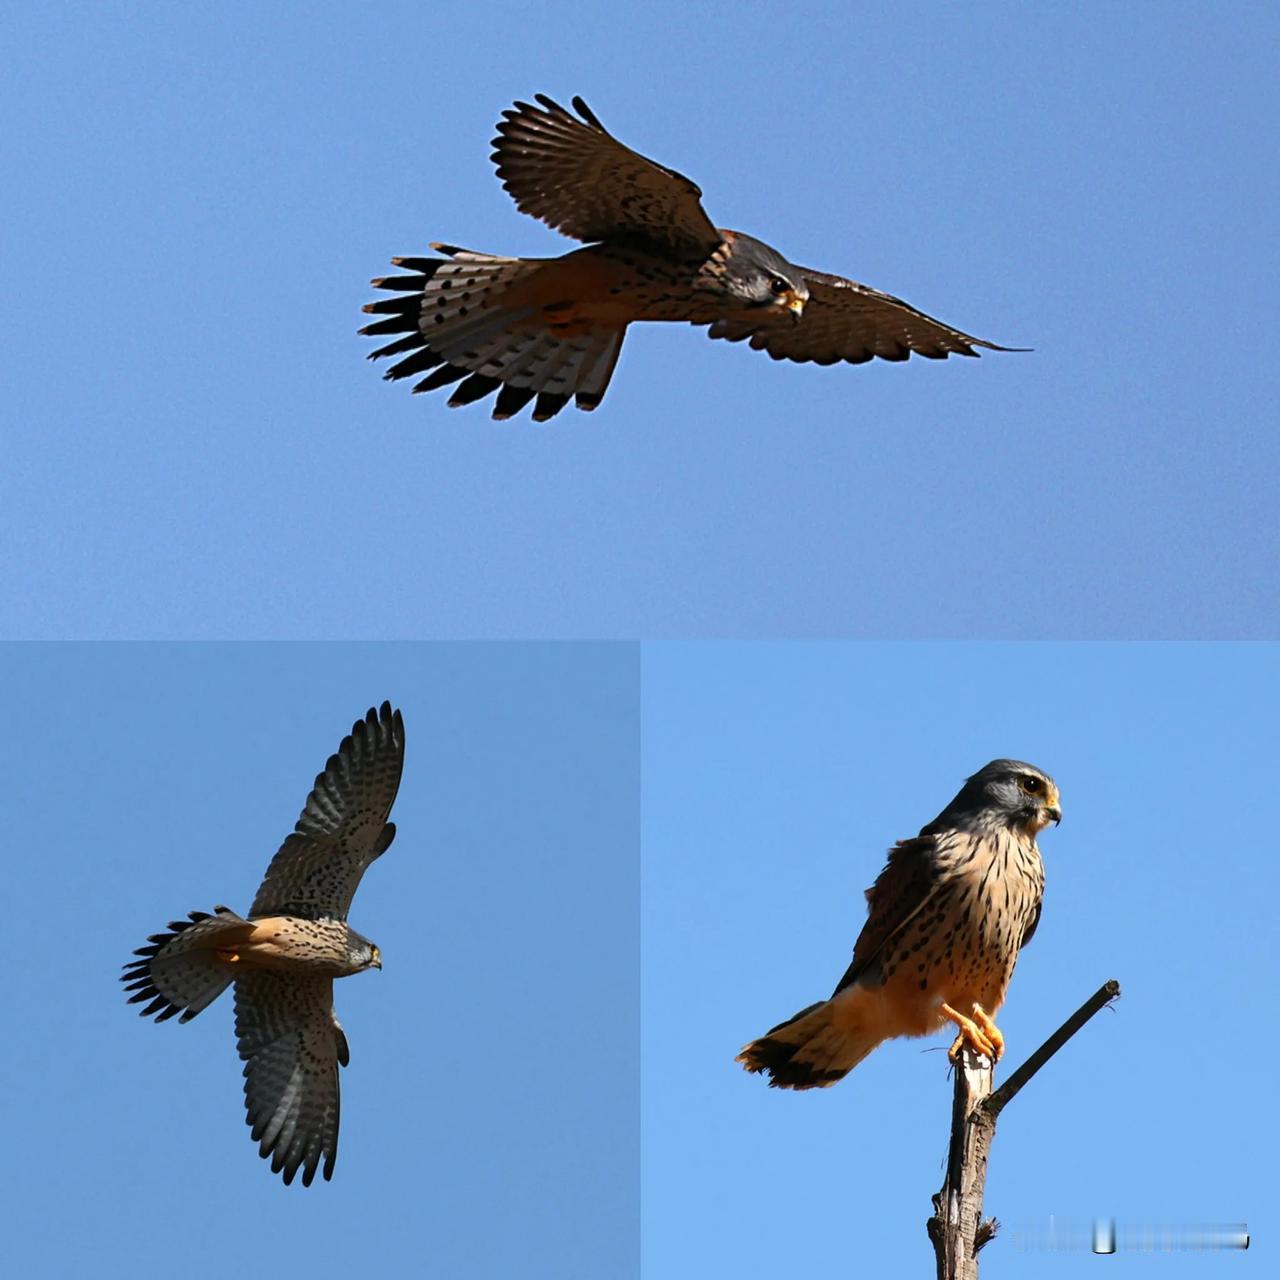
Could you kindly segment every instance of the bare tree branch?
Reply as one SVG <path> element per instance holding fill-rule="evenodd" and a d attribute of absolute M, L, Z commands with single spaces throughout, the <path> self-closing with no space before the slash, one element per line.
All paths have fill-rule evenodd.
<path fill-rule="evenodd" d="M 965 1047 L 956 1066 L 951 1132 L 946 1174 L 942 1189 L 933 1197 L 934 1213 L 926 1226 L 935 1251 L 938 1280 L 978 1280 L 977 1253 L 995 1235 L 998 1225 L 994 1219 L 981 1219 L 989 1152 L 1000 1112 L 1027 1083 L 1090 1018 L 1121 994 L 1118 982 L 1111 980 L 1100 988 L 1010 1076 L 1000 1089 L 992 1093 L 993 1065 L 989 1059 Z"/>
<path fill-rule="evenodd" d="M 983 1107 L 995 1118 L 1021 1089 L 1098 1011 L 1118 998 L 1120 994 L 1119 982 L 1113 979 L 1104 984 L 1006 1080 L 1004 1084 L 983 1102 Z"/>

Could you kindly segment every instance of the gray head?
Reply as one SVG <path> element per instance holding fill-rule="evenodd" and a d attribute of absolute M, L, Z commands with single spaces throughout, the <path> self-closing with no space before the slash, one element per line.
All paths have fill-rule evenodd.
<path fill-rule="evenodd" d="M 961 790 L 936 819 L 921 831 L 921 835 L 936 834 L 945 830 L 988 831 L 1002 827 L 1017 829 L 1033 836 L 1050 823 L 1059 823 L 1062 817 L 1059 789 L 1050 776 L 1033 765 L 1010 759 L 999 759 L 989 763 L 968 779 Z"/>
<path fill-rule="evenodd" d="M 723 275 L 718 278 L 718 284 L 736 301 L 745 308 L 772 312 L 781 317 L 788 315 L 795 321 L 799 320 L 809 296 L 809 290 L 801 270 L 790 263 L 768 245 L 743 233 L 725 233 L 731 240 L 731 249 Z"/>
<path fill-rule="evenodd" d="M 379 948 L 369 940 L 353 930 L 348 930 L 347 941 L 348 960 L 354 972 L 372 967 L 380 970 L 382 968 Z"/>

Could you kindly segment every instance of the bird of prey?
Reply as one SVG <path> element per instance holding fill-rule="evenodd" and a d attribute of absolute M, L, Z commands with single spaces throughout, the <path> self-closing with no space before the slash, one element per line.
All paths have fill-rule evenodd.
<path fill-rule="evenodd" d="M 896 843 L 873 887 L 867 891 L 868 918 L 856 942 L 852 962 L 829 1000 L 811 1005 L 745 1047 L 736 1059 L 750 1072 L 768 1072 L 770 1086 L 798 1089 L 830 1086 L 841 1079 L 886 1038 L 933 1034 L 950 1020 L 960 1031 L 949 1051 L 953 1062 L 965 1045 L 998 1061 L 1005 1043 L 992 1018 L 1002 1004 L 1021 947 L 1030 940 L 1040 917 L 1044 877 L 1036 836 L 1048 824 L 1062 821 L 1058 787 L 1045 772 L 1019 761 L 1000 758 L 973 775 L 946 808 L 914 838 Z"/>
<path fill-rule="evenodd" d="M 710 326 L 710 337 L 746 341 L 777 359 L 830 364 L 956 355 L 977 356 L 976 347 L 1013 351 L 954 329 L 888 294 L 842 277 L 794 265 L 766 244 L 744 233 L 716 228 L 702 209 L 700 188 L 687 178 L 634 152 L 612 137 L 580 97 L 571 100 L 576 115 L 542 94 L 535 105 L 520 102 L 502 115 L 493 144 L 497 173 L 519 209 L 589 246 L 550 260 L 501 257 L 437 243 L 431 246 L 444 258 L 402 257 L 391 261 L 411 274 L 377 278 L 371 283 L 392 295 L 363 308 L 379 318 L 359 331 L 372 337 L 394 336 L 369 357 L 399 356 L 385 376 L 391 380 L 426 375 L 413 388 L 420 393 L 460 382 L 448 405 L 467 405 L 497 391 L 493 418 L 508 419 L 537 396 L 532 418 L 546 422 L 572 398 L 579 409 L 594 410 L 603 398 L 630 322 L 671 321 Z"/>
<path fill-rule="evenodd" d="M 348 1044 L 333 1007 L 332 980 L 381 965 L 380 949 L 345 923 L 352 899 L 365 869 L 391 845 L 396 828 L 387 820 L 401 779 L 404 745 L 402 714 L 385 702 L 356 723 L 317 779 L 294 829 L 275 854 L 246 918 L 223 906 L 170 923 L 168 933 L 153 934 L 123 975 L 130 1003 L 149 1002 L 140 1012 L 161 1022 L 178 1014 L 183 1023 L 198 1015 L 233 981 L 238 1046 L 244 1069 L 247 1122 L 261 1154 L 288 1185 L 301 1167 L 303 1185 L 310 1185 L 323 1159 L 323 1178 L 331 1179 L 336 1157 L 339 1122 L 339 1067 L 349 1064 Z"/>

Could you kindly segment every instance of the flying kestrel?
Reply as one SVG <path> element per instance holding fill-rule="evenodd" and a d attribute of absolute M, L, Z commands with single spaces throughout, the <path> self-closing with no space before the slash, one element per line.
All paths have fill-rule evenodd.
<path fill-rule="evenodd" d="M 610 135 L 580 97 L 572 100 L 576 116 L 542 94 L 534 106 L 522 102 L 504 113 L 493 143 L 498 176 L 520 209 L 588 246 L 556 259 L 510 259 L 433 243 L 445 258 L 405 257 L 391 260 L 413 274 L 377 278 L 372 284 L 394 294 L 363 309 L 381 318 L 359 331 L 370 336 L 401 335 L 370 355 L 401 357 L 384 376 L 394 380 L 426 374 L 412 389 L 420 393 L 461 381 L 448 405 L 466 405 L 498 391 L 493 418 L 508 419 L 536 396 L 533 419 L 545 422 L 573 398 L 578 408 L 591 411 L 602 401 L 630 322 L 673 321 L 710 326 L 710 337 L 744 341 L 776 358 L 823 364 L 908 359 L 912 352 L 931 359 L 979 355 L 974 349 L 1009 350 L 945 325 L 892 296 L 848 279 L 793 265 L 771 247 L 743 233 L 715 228 L 701 206 L 699 188 L 687 178 L 630 150 Z"/>
<path fill-rule="evenodd" d="M 289 1185 L 300 1167 L 303 1185 L 310 1185 L 323 1158 L 323 1177 L 330 1180 L 336 1157 L 339 1122 L 339 1067 L 349 1064 L 348 1044 L 333 1007 L 332 980 L 382 965 L 378 948 L 345 923 L 352 899 L 365 869 L 391 845 L 396 828 L 387 820 L 401 779 L 404 745 L 402 715 L 385 703 L 356 724 L 316 780 L 295 828 L 276 853 L 245 919 L 223 906 L 168 925 L 171 932 L 153 935 L 123 976 L 130 1003 L 149 1001 L 141 1013 L 160 1022 L 179 1014 L 185 1023 L 207 1007 L 232 981 L 235 985 L 236 1035 L 244 1069 L 247 1118 L 260 1153 Z"/>
<path fill-rule="evenodd" d="M 953 1062 L 965 1044 L 997 1061 L 1003 1052 L 1004 1039 L 991 1020 L 1002 1004 L 1021 947 L 1030 940 L 1040 916 L 1044 877 L 1036 836 L 1046 825 L 1062 820 L 1058 788 L 1048 775 L 1025 762 L 994 760 L 969 779 L 947 807 L 913 839 L 901 841 L 889 852 L 887 865 L 867 894 L 869 916 L 855 945 L 852 962 L 829 1000 L 809 1006 L 745 1047 L 737 1058 L 749 1072 L 768 1072 L 771 1086 L 798 1089 L 829 1086 L 842 1078 L 887 1038 L 933 1034 L 949 1020 L 960 1029 L 950 1051 Z"/>

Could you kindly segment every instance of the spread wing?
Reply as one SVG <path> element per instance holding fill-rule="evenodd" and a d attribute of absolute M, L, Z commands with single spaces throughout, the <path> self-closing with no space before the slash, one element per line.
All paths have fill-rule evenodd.
<path fill-rule="evenodd" d="M 887 864 L 872 887 L 866 891 L 868 918 L 855 944 L 852 962 L 833 992 L 833 996 L 865 975 L 874 965 L 888 941 L 926 907 L 940 883 L 938 868 L 939 845 L 936 836 L 922 836 L 899 842 L 889 852 Z"/>
<path fill-rule="evenodd" d="M 948 326 L 891 295 L 850 280 L 804 268 L 798 268 L 809 289 L 809 299 L 798 323 L 789 318 L 741 314 L 716 321 L 709 330 L 709 337 L 738 341 L 749 339 L 751 348 L 767 351 L 773 358 L 830 365 L 840 362 L 861 363 L 876 357 L 892 361 L 907 360 L 912 353 L 931 359 L 945 359 L 950 354 L 977 357 L 976 347 L 999 351 L 1019 351 L 1027 349 L 1003 347 Z"/>
<path fill-rule="evenodd" d="M 338 1071 L 349 1062 L 348 1046 L 332 1005 L 332 979 L 247 969 L 235 982 L 236 1032 L 240 1057 L 244 1062 L 246 1117 L 263 1158 L 271 1157 L 272 1172 L 282 1173 L 285 1184 L 290 1184 L 301 1166 L 303 1186 L 310 1186 L 322 1159 L 324 1180 L 330 1180 L 336 1159 L 340 1105 Z"/>
<path fill-rule="evenodd" d="M 620 241 L 642 244 L 663 253 L 706 257 L 722 240 L 700 204 L 701 190 L 687 178 L 642 156 L 615 140 L 578 96 L 571 101 L 581 120 L 545 95 L 535 95 L 540 108 L 519 102 L 498 123 L 492 158 L 500 179 L 520 210 L 583 242 Z"/>
<path fill-rule="evenodd" d="M 287 837 L 272 861 L 250 910 L 250 916 L 287 915 L 345 920 L 363 872 L 390 845 L 396 830 L 387 820 L 398 789 L 403 765 L 404 733 L 401 713 L 385 701 L 377 713 L 371 708 L 364 719 L 357 722 L 319 776 L 299 818 L 294 833 Z"/>

